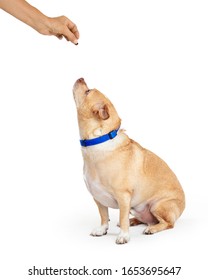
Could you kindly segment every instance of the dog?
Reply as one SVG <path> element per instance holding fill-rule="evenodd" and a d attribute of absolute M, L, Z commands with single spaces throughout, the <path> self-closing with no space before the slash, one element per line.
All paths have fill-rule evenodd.
<path fill-rule="evenodd" d="M 73 93 L 77 111 L 79 130 L 81 139 L 80 141 L 84 164 L 84 179 L 87 187 L 94 199 L 99 211 L 101 219 L 101 225 L 93 230 L 91 236 L 101 236 L 106 234 L 109 227 L 109 218 L 108 207 L 119 209 L 120 213 L 119 223 L 120 227 L 120 232 L 117 237 L 116 244 L 123 244 L 128 242 L 130 238 L 129 231 L 129 226 L 137 225 L 142 223 L 148 225 L 144 231 L 145 234 L 152 234 L 167 229 L 173 228 L 176 221 L 182 213 L 185 207 L 185 197 L 184 192 L 176 176 L 164 161 L 156 155 L 128 137 L 124 130 L 120 129 L 121 121 L 116 110 L 110 100 L 103 94 L 96 89 L 89 89 L 84 79 L 80 78 L 75 83 L 73 89 Z M 133 215 L 133 218 L 129 219 L 129 214 Z"/>

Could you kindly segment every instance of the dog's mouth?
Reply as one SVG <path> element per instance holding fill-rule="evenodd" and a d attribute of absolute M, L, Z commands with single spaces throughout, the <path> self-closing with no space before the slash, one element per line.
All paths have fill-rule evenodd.
<path fill-rule="evenodd" d="M 88 95 L 90 93 L 91 89 L 89 89 L 85 91 L 85 95 Z"/>

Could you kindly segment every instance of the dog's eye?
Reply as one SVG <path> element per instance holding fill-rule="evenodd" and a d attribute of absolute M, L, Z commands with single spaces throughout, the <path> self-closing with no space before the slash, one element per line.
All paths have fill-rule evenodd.
<path fill-rule="evenodd" d="M 87 95 L 88 95 L 91 90 L 89 89 L 84 93 Z"/>

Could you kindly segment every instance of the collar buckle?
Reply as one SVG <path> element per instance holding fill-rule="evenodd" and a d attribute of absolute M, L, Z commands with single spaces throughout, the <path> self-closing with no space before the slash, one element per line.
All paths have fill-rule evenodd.
<path fill-rule="evenodd" d="M 85 138 L 83 141 L 82 139 L 82 146 L 87 147 L 87 142 Z"/>
<path fill-rule="evenodd" d="M 117 134 L 117 132 L 118 131 L 114 130 L 110 132 L 109 131 L 108 135 L 110 139 L 116 138 L 115 137 Z"/>

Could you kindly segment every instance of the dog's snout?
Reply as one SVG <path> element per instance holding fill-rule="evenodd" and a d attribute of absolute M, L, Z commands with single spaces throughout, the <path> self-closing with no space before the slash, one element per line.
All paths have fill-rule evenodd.
<path fill-rule="evenodd" d="M 81 86 L 86 86 L 86 82 L 85 82 L 84 78 L 79 78 L 75 83 L 74 85 L 74 89 Z"/>
<path fill-rule="evenodd" d="M 84 79 L 85 78 L 79 78 L 75 83 L 73 87 L 73 94 L 77 105 L 82 103 L 83 99 L 85 96 L 85 94 L 84 94 L 88 89 L 88 87 Z"/>

